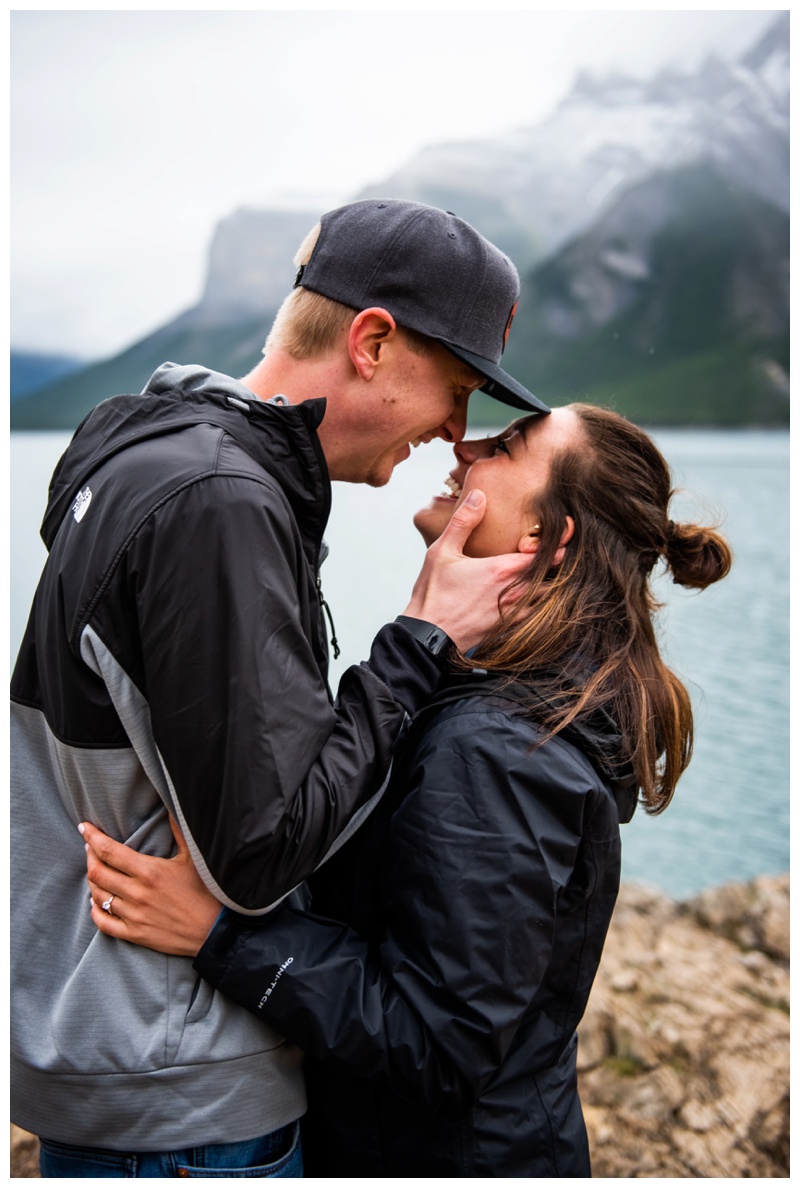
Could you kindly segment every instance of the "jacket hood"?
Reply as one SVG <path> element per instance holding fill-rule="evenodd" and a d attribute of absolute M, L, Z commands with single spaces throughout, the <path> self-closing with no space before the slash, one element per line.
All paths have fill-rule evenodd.
<path fill-rule="evenodd" d="M 638 799 L 638 788 L 630 761 L 620 761 L 622 738 L 618 723 L 606 709 L 600 707 L 590 715 L 573 722 L 559 731 L 557 736 L 572 744 L 585 754 L 595 769 L 610 787 L 615 798 L 621 823 L 627 823 L 632 818 Z M 439 690 L 432 706 L 440 706 L 446 702 L 459 700 L 465 696 L 501 697 L 516 704 L 519 708 L 518 712 L 536 716 L 531 697 L 543 699 L 531 686 L 521 681 L 509 681 L 508 677 L 477 668 L 465 674 L 450 674 Z"/>
<path fill-rule="evenodd" d="M 610 786 L 616 800 L 621 824 L 631 820 L 638 800 L 638 788 L 630 761 L 620 762 L 619 757 L 622 746 L 622 738 L 618 723 L 606 709 L 600 707 L 589 716 L 570 724 L 558 733 L 582 751 Z"/>
<path fill-rule="evenodd" d="M 140 395 L 115 395 L 97 405 L 80 424 L 54 472 L 41 531 L 42 539 L 49 550 L 62 520 L 89 476 L 110 457 L 138 442 L 202 423 L 213 424 L 230 434 L 249 455 L 278 480 L 291 505 L 304 538 L 320 538 L 330 512 L 330 482 L 323 452 L 316 431 L 324 416 L 326 401 L 318 398 L 295 405 L 264 402 L 237 380 L 196 365 L 181 366 L 168 362 L 158 368 Z"/>

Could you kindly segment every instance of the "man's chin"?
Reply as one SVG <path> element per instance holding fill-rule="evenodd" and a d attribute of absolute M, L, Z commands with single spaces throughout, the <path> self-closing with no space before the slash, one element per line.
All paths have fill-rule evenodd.
<path fill-rule="evenodd" d="M 384 456 L 377 461 L 367 475 L 362 481 L 367 485 L 376 488 L 385 486 L 391 478 L 396 466 L 407 459 L 410 454 L 410 447 L 405 446 L 391 457 Z"/>
<path fill-rule="evenodd" d="M 392 474 L 391 470 L 387 472 L 383 471 L 375 470 L 368 475 L 364 482 L 372 488 L 379 488 L 385 486 L 389 481 Z"/>

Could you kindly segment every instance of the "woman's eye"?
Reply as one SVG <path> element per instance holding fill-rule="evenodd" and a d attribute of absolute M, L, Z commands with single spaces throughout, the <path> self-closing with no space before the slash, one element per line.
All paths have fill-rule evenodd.
<path fill-rule="evenodd" d="M 507 443 L 505 439 L 501 439 L 496 442 L 495 448 L 495 452 L 500 451 L 505 452 L 507 455 L 509 452 Z"/>

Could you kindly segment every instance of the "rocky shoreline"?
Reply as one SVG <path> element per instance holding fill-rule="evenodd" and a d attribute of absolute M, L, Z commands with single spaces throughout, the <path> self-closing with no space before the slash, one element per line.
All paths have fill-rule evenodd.
<path fill-rule="evenodd" d="M 627 884 L 622 890 L 589 1006 L 579 1032 L 580 1086 L 596 1177 L 788 1177 L 789 1165 L 789 874 L 715 888 L 680 904 L 656 892 Z"/>
<path fill-rule="evenodd" d="M 676 902 L 654 890 L 627 884 L 622 887 L 597 980 L 580 1031 L 579 1064 L 581 1093 L 591 1145 L 595 1178 L 789 1177 L 789 878 L 787 874 L 716 888 L 684 902 Z M 31 1136 L 11 1126 L 11 1177 L 37 1177 L 37 1141 Z"/>

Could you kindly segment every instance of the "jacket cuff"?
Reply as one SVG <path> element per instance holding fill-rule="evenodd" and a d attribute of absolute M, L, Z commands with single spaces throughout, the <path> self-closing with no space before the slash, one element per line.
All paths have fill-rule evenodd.
<path fill-rule="evenodd" d="M 442 674 L 447 670 L 449 650 L 448 646 L 434 652 L 402 622 L 397 621 L 382 627 L 374 639 L 367 667 L 387 686 L 409 715 L 413 715 L 426 705 L 438 688 Z M 429 633 L 440 630 L 430 624 L 424 624 Z M 420 619 L 413 623 L 423 623 Z"/>
<path fill-rule="evenodd" d="M 212 929 L 194 960 L 193 967 L 205 980 L 216 988 L 220 985 L 232 960 L 237 943 L 241 941 L 241 918 L 227 909 L 222 909 Z"/>
<path fill-rule="evenodd" d="M 434 656 L 438 656 L 448 651 L 453 646 L 453 642 L 443 629 L 425 620 L 402 615 L 395 618 L 395 623 L 401 624 Z"/>

